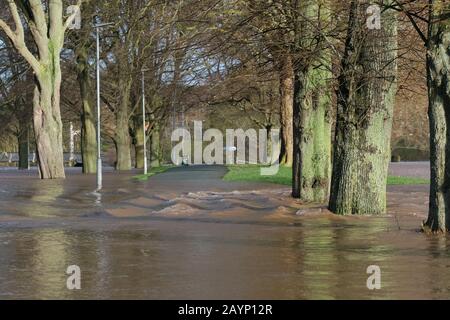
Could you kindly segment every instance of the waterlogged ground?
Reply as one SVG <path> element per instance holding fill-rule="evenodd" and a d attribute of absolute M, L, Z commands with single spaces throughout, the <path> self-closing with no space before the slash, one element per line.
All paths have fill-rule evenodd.
<path fill-rule="evenodd" d="M 132 179 L 132 174 L 105 174 L 105 189 L 101 196 L 91 193 L 96 177 L 84 177 L 73 168 L 65 181 L 38 181 L 33 173 L 19 174 L 15 171 L 0 171 L 0 298 L 70 299 L 74 298 L 205 299 L 333 299 L 450 298 L 450 243 L 448 239 L 427 236 L 419 232 L 421 221 L 425 219 L 427 207 L 427 186 L 403 186 L 389 187 L 389 215 L 385 217 L 340 218 L 330 214 L 324 207 L 311 205 L 307 206 L 289 197 L 289 189 L 272 185 L 258 185 L 250 183 L 230 183 L 220 180 L 227 170 L 222 167 L 191 167 L 173 169 L 141 183 Z M 66 288 L 66 267 L 78 264 L 82 274 L 82 290 L 71 291 Z M 395 164 L 391 169 L 393 175 L 427 175 L 427 164 Z M 366 270 L 369 265 L 378 265 L 381 269 L 382 290 L 368 291 Z"/>

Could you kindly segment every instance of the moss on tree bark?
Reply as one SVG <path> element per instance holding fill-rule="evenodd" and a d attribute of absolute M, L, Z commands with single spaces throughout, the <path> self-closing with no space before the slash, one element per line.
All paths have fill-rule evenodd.
<path fill-rule="evenodd" d="M 305 54 L 306 58 L 297 57 L 295 69 L 293 117 L 293 176 L 292 195 L 305 201 L 314 202 L 324 202 L 328 199 L 331 170 L 331 128 L 329 111 L 331 107 L 330 90 L 329 82 L 331 78 L 331 59 L 323 39 L 317 35 L 323 32 L 320 25 L 329 19 L 328 10 L 315 1 L 310 0 L 299 3 L 299 19 L 296 26 L 296 37 L 297 55 Z M 320 42 L 315 42 L 316 36 Z"/>
<path fill-rule="evenodd" d="M 396 14 L 394 10 L 385 10 L 382 14 L 381 30 L 367 28 L 366 24 L 367 14 L 367 8 L 371 3 L 367 0 L 353 0 L 351 6 L 348 33 L 339 82 L 337 119 L 331 191 L 329 206 L 330 210 L 341 215 L 383 214 L 386 210 L 386 188 L 388 169 L 390 158 L 390 142 L 393 110 L 396 92 L 397 62 L 397 31 Z M 385 0 L 384 4 L 389 4 L 391 0 Z"/>
<path fill-rule="evenodd" d="M 449 230 L 450 222 L 450 22 L 448 15 L 450 4 L 440 0 L 430 1 L 430 20 L 428 33 L 427 56 L 427 70 L 429 105 L 430 138 L 431 170 L 431 179 L 429 213 L 428 219 L 425 224 L 426 228 L 434 232 L 444 232 Z"/>

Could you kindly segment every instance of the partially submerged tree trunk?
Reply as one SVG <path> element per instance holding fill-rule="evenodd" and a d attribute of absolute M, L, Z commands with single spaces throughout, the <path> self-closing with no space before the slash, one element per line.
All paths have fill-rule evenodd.
<path fill-rule="evenodd" d="M 294 121 L 294 157 L 295 159 L 293 169 L 293 196 L 301 199 L 305 201 L 320 202 L 325 202 L 328 198 L 331 174 L 331 121 L 330 116 L 331 102 L 329 90 L 330 86 L 331 73 L 329 68 L 332 63 L 328 60 L 329 63 L 315 69 L 311 68 L 306 71 L 297 71 L 295 78 Z M 329 58 L 325 58 L 324 62 Z"/>
<path fill-rule="evenodd" d="M 96 129 L 95 122 L 96 124 L 96 118 L 94 108 L 95 103 L 92 91 L 92 85 L 89 73 L 88 54 L 86 46 L 81 46 L 76 49 L 77 53 L 77 77 L 79 85 L 82 105 L 81 124 L 81 145 L 83 168 L 83 173 L 88 174 L 96 173 L 97 169 L 97 152 Z"/>
<path fill-rule="evenodd" d="M 88 174 L 96 173 L 97 169 L 97 151 L 96 128 L 96 118 L 94 90 L 95 86 L 92 85 L 89 62 L 89 49 L 92 43 L 91 39 L 92 35 L 91 22 L 90 20 L 94 10 L 93 2 L 89 0 L 83 1 L 83 14 L 82 18 L 81 29 L 70 34 L 71 37 L 70 42 L 75 44 L 74 49 L 77 63 L 76 66 L 77 77 L 80 93 L 82 107 L 81 112 L 81 148 L 83 167 L 83 173 Z"/>
<path fill-rule="evenodd" d="M 449 3 L 441 0 L 430 1 L 431 6 L 430 11 L 430 18 L 428 34 L 427 55 L 427 70 L 429 105 L 430 137 L 431 171 L 431 179 L 429 213 L 428 219 L 425 225 L 426 228 L 434 232 L 444 232 L 449 230 L 450 222 L 450 24 L 448 16 L 450 5 Z"/>
<path fill-rule="evenodd" d="M 288 53 L 280 58 L 280 101 L 280 111 L 281 133 L 281 142 L 280 163 L 288 166 L 292 166 L 293 160 L 293 110 L 294 88 L 293 81 L 294 83 L 294 74 L 292 58 Z"/>
<path fill-rule="evenodd" d="M 393 110 L 396 92 L 397 62 L 397 26 L 395 10 L 385 10 L 382 14 L 381 29 L 366 29 L 367 10 L 370 0 L 353 0 L 351 4 L 350 17 L 345 51 L 342 63 L 342 70 L 339 79 L 338 104 L 333 169 L 329 209 L 335 213 L 343 215 L 383 214 L 386 210 L 386 188 L 389 162 L 390 158 L 390 144 Z M 388 5 L 392 0 L 385 0 L 383 4 Z"/>
<path fill-rule="evenodd" d="M 308 0 L 300 4 L 299 15 L 303 21 L 297 23 L 296 45 L 298 46 L 298 51 L 309 51 L 310 58 L 300 59 L 295 69 L 293 117 L 293 130 L 294 134 L 293 149 L 293 176 L 292 195 L 305 201 L 314 202 L 324 202 L 328 198 L 331 169 L 331 152 L 330 148 L 331 134 L 330 114 L 331 103 L 329 82 L 331 78 L 331 59 L 325 48 L 317 50 L 313 48 L 320 48 L 321 44 L 317 45 L 309 42 L 316 30 L 315 25 L 319 26 L 321 21 L 328 18 L 327 11 L 320 7 L 316 1 Z"/>
<path fill-rule="evenodd" d="M 60 55 L 64 40 L 64 33 L 70 23 L 75 19 L 76 13 L 72 14 L 64 23 L 63 18 L 63 5 L 61 0 L 50 1 L 46 6 L 39 0 L 22 1 L 8 1 L 9 9 L 15 25 L 14 31 L 0 18 L 0 27 L 11 40 L 17 50 L 30 65 L 35 74 L 36 86 L 34 91 L 33 106 L 33 119 L 40 177 L 44 179 L 65 178 L 62 141 L 62 125 L 60 111 L 60 92 L 61 78 Z M 22 19 L 27 22 L 38 52 L 37 56 L 33 55 L 26 46 Z M 16 4 L 20 6 L 20 14 Z"/>

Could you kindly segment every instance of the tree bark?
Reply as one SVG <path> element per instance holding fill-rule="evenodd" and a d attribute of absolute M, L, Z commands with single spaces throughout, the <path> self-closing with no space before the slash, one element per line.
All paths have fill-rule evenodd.
<path fill-rule="evenodd" d="M 33 104 L 33 120 L 36 143 L 36 148 L 38 156 L 38 166 L 41 179 L 52 179 L 65 178 L 63 155 L 62 126 L 60 111 L 60 93 L 61 75 L 59 61 L 59 51 L 52 54 L 57 56 L 52 59 L 52 66 L 36 75 L 37 86 L 35 86 Z"/>
<path fill-rule="evenodd" d="M 312 202 L 323 202 L 328 199 L 331 170 L 331 127 L 329 114 L 331 105 L 331 100 L 329 94 L 329 82 L 331 78 L 331 59 L 325 48 L 309 52 L 311 57 L 300 61 L 295 68 L 293 115 L 293 131 L 294 135 L 293 148 L 293 176 L 292 195 L 305 201 Z M 296 42 L 298 51 L 310 51 L 315 47 L 319 47 L 323 44 L 313 45 L 306 40 L 312 38 L 316 30 L 312 24 L 319 26 L 324 19 L 328 19 L 327 12 L 314 1 L 309 0 L 300 4 L 300 16 L 304 21 L 298 23 L 297 28 Z"/>
<path fill-rule="evenodd" d="M 20 131 L 18 137 L 18 143 L 19 159 L 18 166 L 19 170 L 28 170 L 29 168 L 29 160 L 28 162 L 29 156 L 29 124 L 27 123 L 19 124 L 21 126 Z"/>
<path fill-rule="evenodd" d="M 93 107 L 94 107 L 94 100 L 89 72 L 88 57 L 87 47 L 83 46 L 77 47 L 77 77 L 79 85 L 82 105 L 81 124 L 81 146 L 83 166 L 83 173 L 88 174 L 96 173 L 97 169 L 97 152 L 96 129 L 95 123 L 96 119 Z"/>
<path fill-rule="evenodd" d="M 295 81 L 294 116 L 294 155 L 293 178 L 293 196 L 309 202 L 322 202 L 327 201 L 329 192 L 331 172 L 331 123 L 330 118 L 331 100 L 326 88 L 330 87 L 328 83 L 331 78 L 330 70 L 331 61 L 328 59 L 329 65 L 325 64 L 321 67 L 317 68 L 311 68 L 306 71 L 300 71 L 296 72 Z"/>
<path fill-rule="evenodd" d="M 367 11 L 370 1 L 366 0 L 353 0 L 351 4 L 348 32 L 341 74 L 339 78 L 338 105 L 332 181 L 329 209 L 335 213 L 343 215 L 383 214 L 386 210 L 386 188 L 389 162 L 390 158 L 390 144 L 393 110 L 396 92 L 397 64 L 397 22 L 395 10 L 385 10 L 382 14 L 381 30 L 375 29 L 371 30 L 366 28 Z M 388 5 L 392 0 L 385 0 L 383 4 Z"/>
<path fill-rule="evenodd" d="M 281 142 L 280 163 L 288 166 L 292 166 L 293 160 L 293 117 L 294 83 L 294 74 L 292 58 L 288 53 L 280 58 L 280 69 L 279 73 L 280 81 L 280 112 L 281 134 Z"/>
<path fill-rule="evenodd" d="M 428 82 L 430 137 L 431 169 L 431 178 L 429 212 L 428 219 L 425 224 L 426 228 L 434 232 L 444 232 L 449 230 L 450 222 L 450 113 L 450 26 L 449 18 L 444 15 L 449 12 L 450 4 L 437 0 L 431 2 L 429 22 L 427 51 L 427 78 Z"/>
<path fill-rule="evenodd" d="M 151 147 L 150 158 L 150 165 L 152 168 L 155 167 L 159 167 L 162 159 L 161 158 L 160 134 L 160 128 L 158 124 L 156 124 L 151 133 L 150 138 L 151 139 L 150 143 Z"/>
<path fill-rule="evenodd" d="M 124 83 L 119 80 L 119 84 L 121 83 L 125 85 L 120 85 L 119 87 L 123 88 L 120 104 L 115 116 L 116 116 L 116 128 L 115 132 L 114 141 L 116 149 L 116 164 L 115 168 L 119 171 L 126 171 L 131 170 L 131 140 L 129 130 L 129 107 L 131 84 L 131 80 Z"/>
<path fill-rule="evenodd" d="M 116 122 L 117 126 L 116 127 L 116 131 L 114 139 L 116 150 L 116 163 L 115 168 L 119 171 L 126 171 L 131 170 L 131 144 L 129 132 L 128 121 L 128 117 L 121 116 Z"/>
<path fill-rule="evenodd" d="M 135 157 L 135 168 L 138 169 L 143 169 L 144 167 L 144 139 L 143 126 L 142 115 L 136 115 L 134 118 L 134 135 Z"/>

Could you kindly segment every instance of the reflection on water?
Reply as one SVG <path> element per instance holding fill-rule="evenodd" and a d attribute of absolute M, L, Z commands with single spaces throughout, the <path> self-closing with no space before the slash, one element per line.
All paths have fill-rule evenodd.
<path fill-rule="evenodd" d="M 397 199 L 404 199 L 409 195 L 399 189 L 389 200 L 398 202 L 392 207 L 403 215 L 395 217 L 336 218 L 317 206 L 298 211 L 299 203 L 289 198 L 287 190 L 242 191 L 221 190 L 217 181 L 175 194 L 173 185 L 161 183 L 156 179 L 146 185 L 130 182 L 129 176 L 119 176 L 108 182 L 102 196 L 102 204 L 98 206 L 90 188 L 95 184 L 95 177 L 46 182 L 22 184 L 5 179 L 0 197 L 0 299 L 20 298 L 59 299 L 85 298 L 212 299 L 327 299 L 450 298 L 450 243 L 446 238 L 428 237 L 416 231 L 421 221 L 410 210 L 424 210 L 426 194 L 418 189 L 405 208 Z M 371 265 L 381 266 L 383 290 L 371 291 L 366 288 L 367 268 Z M 66 268 L 77 264 L 81 269 L 81 291 L 69 291 L 66 287 Z M 309 217 L 308 212 L 320 213 Z M 204 192 L 216 188 L 220 190 Z"/>

